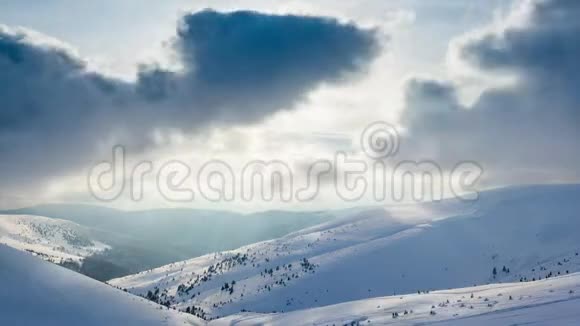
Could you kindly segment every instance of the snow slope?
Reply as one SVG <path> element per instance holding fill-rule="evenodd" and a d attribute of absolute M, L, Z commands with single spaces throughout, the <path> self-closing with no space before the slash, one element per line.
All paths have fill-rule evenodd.
<path fill-rule="evenodd" d="M 233 250 L 204 256 L 118 279 L 110 280 L 111 284 L 183 311 L 189 308 L 194 314 L 210 319 L 247 311 L 264 313 L 292 311 L 387 295 L 414 293 L 418 291 L 454 288 L 508 281 L 531 280 L 580 271 L 580 238 L 577 233 L 580 228 L 580 185 L 556 185 L 501 189 L 482 193 L 479 201 L 470 203 L 450 199 L 443 202 L 364 210 L 353 215 L 303 230 L 275 240 L 263 242 Z"/>
<path fill-rule="evenodd" d="M 79 225 L 85 230 L 91 240 L 97 240 L 110 246 L 110 249 L 86 259 L 80 269 L 72 263 L 72 268 L 88 276 L 104 281 L 191 258 L 215 252 L 235 249 L 242 246 L 266 240 L 274 239 L 292 232 L 328 221 L 336 217 L 335 212 L 319 211 L 294 212 L 290 211 L 270 211 L 248 214 L 224 211 L 202 210 L 182 208 L 158 209 L 139 211 L 125 211 L 100 206 L 56 204 L 49 204 L 0 212 L 5 215 L 34 215 L 70 221 Z"/>
<path fill-rule="evenodd" d="M 204 323 L 193 316 L 179 313 L 121 291 L 64 268 L 39 260 L 27 254 L 0 244 L 0 315 L 0 324 L 5 325 L 114 325 L 198 325 Z"/>
<path fill-rule="evenodd" d="M 46 260 L 59 264 L 66 262 L 73 262 L 80 263 L 85 258 L 110 247 L 98 241 L 92 240 L 81 226 L 69 221 L 38 216 L 22 215 L 0 215 L 0 243 L 5 244 L 16 249 L 31 252 Z"/>
<path fill-rule="evenodd" d="M 211 322 L 210 325 L 295 325 L 358 325 L 386 325 L 390 324 L 403 325 L 431 324 L 450 325 L 523 325 L 531 324 L 538 325 L 578 325 L 580 318 L 580 272 L 569 275 L 532 282 L 497 284 L 432 292 L 425 294 L 416 294 L 375 298 L 343 303 L 335 305 L 286 313 L 266 314 L 244 313 L 233 315 Z M 396 318 L 392 313 L 397 313 Z"/>

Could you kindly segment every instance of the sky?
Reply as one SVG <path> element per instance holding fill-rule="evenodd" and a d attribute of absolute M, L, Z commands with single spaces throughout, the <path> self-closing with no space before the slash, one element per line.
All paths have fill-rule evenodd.
<path fill-rule="evenodd" d="M 86 2 L 68 0 L 28 1 L 5 0 L 0 5 L 0 207 L 9 208 L 55 202 L 100 204 L 127 209 L 183 207 L 250 211 L 272 209 L 324 209 L 398 202 L 395 192 L 411 193 L 425 185 L 417 179 L 406 189 L 403 174 L 379 183 L 372 169 L 379 165 L 388 173 L 409 162 L 438 169 L 442 177 L 424 181 L 447 196 L 457 194 L 453 185 L 457 183 L 472 190 L 533 183 L 576 183 L 580 178 L 579 116 L 578 77 L 580 3 L 570 0 L 478 1 L 457 0 L 427 1 L 410 0 L 308 1 L 138 1 L 134 0 Z M 273 198 L 254 196 L 250 170 L 272 186 Z M 387 145 L 387 153 L 373 156 L 363 144 L 370 139 L 375 146 Z M 125 162 L 112 173 L 114 151 L 120 148 Z M 373 191 L 379 184 L 391 192 L 379 199 Z M 347 174 L 357 171 L 362 163 L 362 184 Z M 296 192 L 304 188 L 316 194 L 305 199 Z M 313 174 L 312 166 L 327 167 L 327 173 Z M 374 127 L 382 127 L 376 138 L 369 138 Z M 338 164 L 342 153 L 350 164 Z M 472 173 L 455 173 L 461 167 Z M 279 165 L 263 166 L 263 162 L 275 162 Z"/>

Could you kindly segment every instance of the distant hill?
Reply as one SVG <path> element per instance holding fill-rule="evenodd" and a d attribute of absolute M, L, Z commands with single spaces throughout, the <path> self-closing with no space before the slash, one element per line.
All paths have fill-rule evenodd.
<path fill-rule="evenodd" d="M 7 245 L 20 250 L 29 252 L 46 260 L 54 263 L 63 265 L 70 264 L 76 264 L 80 265 L 85 258 L 104 251 L 110 248 L 108 245 L 96 241 L 90 237 L 86 228 L 69 221 L 38 216 L 24 215 L 0 215 L 0 243 Z"/>
<path fill-rule="evenodd" d="M 241 214 L 232 212 L 185 209 L 163 209 L 144 211 L 124 211 L 99 206 L 81 205 L 58 205 L 43 205 L 15 210 L 0 212 L 4 214 L 17 215 L 33 215 L 74 222 L 84 227 L 90 238 L 108 244 L 110 249 L 91 256 L 85 260 L 84 268 L 81 272 L 100 280 L 104 280 L 129 274 L 213 252 L 233 249 L 245 245 L 282 236 L 294 231 L 331 220 L 336 216 L 331 212 L 295 212 L 275 211 L 250 214 Z"/>

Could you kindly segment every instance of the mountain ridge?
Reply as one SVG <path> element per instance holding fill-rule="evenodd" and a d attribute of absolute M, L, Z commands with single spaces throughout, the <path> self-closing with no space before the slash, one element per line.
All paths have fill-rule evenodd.
<path fill-rule="evenodd" d="M 580 185 L 554 185 L 511 188 L 484 192 L 475 204 L 452 199 L 441 203 L 426 203 L 414 206 L 415 210 L 392 213 L 387 209 L 365 211 L 290 234 L 280 238 L 242 247 L 236 250 L 207 255 L 119 279 L 110 280 L 110 283 L 147 298 L 149 292 L 159 291 L 159 296 L 152 295 L 153 299 L 180 310 L 194 306 L 208 318 L 216 318 L 244 311 L 264 312 L 298 310 L 385 295 L 465 286 L 503 281 L 517 281 L 521 278 L 537 278 L 547 276 L 540 268 L 549 268 L 552 274 L 579 271 L 580 267 L 574 255 L 580 246 L 580 241 L 573 231 L 580 229 L 579 205 Z M 424 216 L 405 223 L 404 216 Z M 506 265 L 510 273 L 501 272 Z M 493 269 L 500 270 L 497 274 L 492 274 Z M 236 285 L 231 289 L 232 280 Z"/>

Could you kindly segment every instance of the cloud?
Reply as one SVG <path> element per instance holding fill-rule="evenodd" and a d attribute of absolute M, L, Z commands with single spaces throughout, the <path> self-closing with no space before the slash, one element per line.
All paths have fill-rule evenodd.
<path fill-rule="evenodd" d="M 525 14 L 520 23 L 514 19 L 513 26 L 509 26 L 496 32 L 490 32 L 471 39 L 467 39 L 460 52 L 463 58 L 483 70 L 504 71 L 520 74 L 528 82 L 546 82 L 548 77 L 557 88 L 564 88 L 568 93 L 580 83 L 580 67 L 577 63 L 577 58 L 580 51 L 579 35 L 580 23 L 577 18 L 580 13 L 580 3 L 572 0 L 536 0 L 534 1 L 525 1 L 516 11 Z"/>
<path fill-rule="evenodd" d="M 246 11 L 224 13 L 206 10 L 186 15 L 181 21 L 176 36 L 170 43 L 182 69 L 174 71 L 155 66 L 144 66 L 134 82 L 125 82 L 88 69 L 85 61 L 71 51 L 52 42 L 39 42 L 42 37 L 23 29 L 0 28 L 0 94 L 2 109 L 0 113 L 0 176 L 5 184 L 30 182 L 83 166 L 109 149 L 114 142 L 142 149 L 152 146 L 152 132 L 166 129 L 190 132 L 214 125 L 230 125 L 256 122 L 280 110 L 290 109 L 321 83 L 339 82 L 362 70 L 379 50 L 374 31 L 328 18 L 290 15 L 272 15 Z"/>
<path fill-rule="evenodd" d="M 314 17 L 287 15 L 283 16 L 266 15 L 250 11 L 223 13 L 207 10 L 184 16 L 173 44 L 185 70 L 180 73 L 170 73 L 156 69 L 142 70 L 138 88 L 145 97 L 177 106 L 192 118 L 189 122 L 203 123 L 214 120 L 228 122 L 250 122 L 259 120 L 273 111 L 290 108 L 321 82 L 336 82 L 357 71 L 377 53 L 378 48 L 373 31 L 360 29 L 353 25 L 343 25 L 333 19 Z"/>
<path fill-rule="evenodd" d="M 568 181 L 578 181 L 577 167 L 580 163 L 580 153 L 577 142 L 580 137 L 580 98 L 577 91 L 580 87 L 578 58 L 580 54 L 580 23 L 575 19 L 580 13 L 580 4 L 576 1 L 555 0 L 545 1 L 525 1 L 515 10 L 525 13 L 524 21 L 493 28 L 463 38 L 457 50 L 461 58 L 477 69 L 488 72 L 502 74 L 507 72 L 515 75 L 517 80 L 513 85 L 490 88 L 483 92 L 473 105 L 466 107 L 460 104 L 456 94 L 461 85 L 455 85 L 453 81 L 415 78 L 408 83 L 406 95 L 407 107 L 402 119 L 406 125 L 408 134 L 402 145 L 408 156 L 436 159 L 446 165 L 461 160 L 476 160 L 486 168 L 489 183 Z"/>
<path fill-rule="evenodd" d="M 0 97 L 1 101 L 0 120 L 0 152 L 2 156 L 0 171 L 3 180 L 7 183 L 14 178 L 22 180 L 37 176 L 40 169 L 53 174 L 58 168 L 58 159 L 66 155 L 67 161 L 61 162 L 66 165 L 80 163 L 80 158 L 87 153 L 83 146 L 94 142 L 90 130 L 95 129 L 91 122 L 101 116 L 113 113 L 109 108 L 122 98 L 127 88 L 122 83 L 88 71 L 85 63 L 66 48 L 55 46 L 54 42 L 48 41 L 37 34 L 21 29 L 12 30 L 5 27 L 0 27 Z M 20 174 L 23 169 L 26 173 Z"/>

